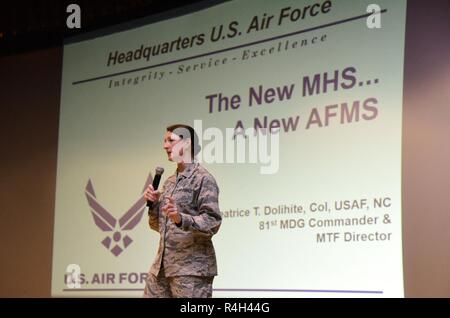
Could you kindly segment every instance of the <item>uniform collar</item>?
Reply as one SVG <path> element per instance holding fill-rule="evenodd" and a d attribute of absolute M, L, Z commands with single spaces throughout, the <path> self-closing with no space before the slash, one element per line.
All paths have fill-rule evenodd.
<path fill-rule="evenodd" d="M 178 173 L 176 172 L 177 177 L 184 178 L 188 178 L 191 176 L 198 166 L 199 165 L 198 162 L 193 161 L 195 162 L 185 164 L 186 166 L 184 170 L 180 173 Z"/>

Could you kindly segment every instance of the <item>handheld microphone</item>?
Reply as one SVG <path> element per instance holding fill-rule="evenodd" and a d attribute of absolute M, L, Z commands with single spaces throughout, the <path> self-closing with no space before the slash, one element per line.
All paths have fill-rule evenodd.
<path fill-rule="evenodd" d="M 155 174 L 152 185 L 155 191 L 158 189 L 161 178 L 162 173 L 163 175 L 164 170 L 165 169 L 161 167 L 157 167 L 155 170 Z M 155 203 L 151 201 L 147 201 L 147 208 L 148 206 L 150 210 L 151 209 L 153 208 L 153 203 Z"/>

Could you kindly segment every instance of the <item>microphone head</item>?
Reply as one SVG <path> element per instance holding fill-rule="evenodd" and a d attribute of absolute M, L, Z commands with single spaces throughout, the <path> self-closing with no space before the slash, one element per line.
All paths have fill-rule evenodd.
<path fill-rule="evenodd" d="M 155 170 L 155 174 L 158 175 L 162 175 L 164 171 L 164 168 L 160 167 L 157 167 Z"/>

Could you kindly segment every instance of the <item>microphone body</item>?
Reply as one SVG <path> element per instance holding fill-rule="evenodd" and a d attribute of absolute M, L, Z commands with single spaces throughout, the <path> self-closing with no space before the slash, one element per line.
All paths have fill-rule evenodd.
<path fill-rule="evenodd" d="M 164 171 L 165 170 L 161 167 L 157 167 L 155 171 L 155 178 L 154 176 L 152 185 L 155 191 L 158 189 L 162 174 Z M 150 210 L 151 209 L 153 208 L 153 203 L 155 203 L 151 201 L 147 201 L 147 208 L 148 206 Z"/>

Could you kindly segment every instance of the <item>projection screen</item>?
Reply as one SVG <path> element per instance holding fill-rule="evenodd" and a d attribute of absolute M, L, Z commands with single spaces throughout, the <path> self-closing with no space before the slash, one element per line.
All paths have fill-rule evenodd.
<path fill-rule="evenodd" d="M 142 297 L 146 276 L 158 250 L 159 234 L 149 228 L 143 190 L 150 181 L 157 166 L 164 167 L 163 181 L 175 172 L 176 166 L 168 161 L 162 146 L 166 127 L 177 122 L 195 127 L 202 149 L 196 159 L 216 178 L 220 191 L 219 204 L 223 219 L 219 232 L 213 237 L 219 273 L 214 282 L 214 297 L 403 297 L 401 210 L 401 149 L 403 70 L 406 1 L 379 0 L 374 7 L 371 1 L 283 1 L 237 0 L 195 9 L 174 17 L 145 21 L 116 32 L 108 32 L 86 39 L 69 41 L 64 47 L 58 151 L 52 282 L 52 295 L 65 297 L 118 296 Z"/>

